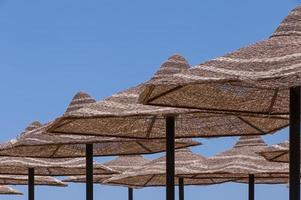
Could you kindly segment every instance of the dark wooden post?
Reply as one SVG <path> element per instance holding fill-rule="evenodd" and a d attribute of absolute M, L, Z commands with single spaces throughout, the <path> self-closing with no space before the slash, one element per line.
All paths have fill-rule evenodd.
<path fill-rule="evenodd" d="M 294 88 L 290 88 L 290 102 L 289 109 L 290 113 L 289 118 L 289 136 L 290 144 L 289 149 L 290 147 L 289 154 L 289 180 L 289 200 L 300 200 L 300 87 L 292 87 Z"/>
<path fill-rule="evenodd" d="M 34 186 L 35 184 L 34 176 L 35 172 L 34 168 L 29 168 L 28 171 L 28 199 L 30 200 L 34 200 L 35 198 Z"/>
<path fill-rule="evenodd" d="M 175 146 L 174 148 L 175 142 L 175 117 L 173 116 L 167 116 L 166 119 L 166 200 L 175 200 L 175 190 L 174 186 L 175 168 Z"/>
<path fill-rule="evenodd" d="M 128 188 L 128 200 L 133 200 L 133 188 Z"/>
<path fill-rule="evenodd" d="M 93 144 L 86 144 L 86 200 L 93 200 Z"/>
<path fill-rule="evenodd" d="M 179 200 L 184 200 L 184 179 L 185 178 L 181 177 L 179 179 Z"/>
<path fill-rule="evenodd" d="M 255 198 L 255 178 L 253 174 L 249 174 L 249 200 L 254 200 Z"/>

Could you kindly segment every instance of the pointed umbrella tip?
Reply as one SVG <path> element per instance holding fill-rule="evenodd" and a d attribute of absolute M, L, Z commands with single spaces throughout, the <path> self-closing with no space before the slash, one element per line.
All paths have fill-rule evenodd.
<path fill-rule="evenodd" d="M 192 153 L 191 148 L 187 147 L 178 149 L 174 150 L 177 152 L 188 152 Z"/>
<path fill-rule="evenodd" d="M 155 74 L 153 78 L 152 79 L 162 78 L 168 76 L 178 73 L 179 73 L 190 68 L 189 64 L 185 58 L 179 54 L 175 54 L 171 56 L 161 65 L 161 66 Z"/>
<path fill-rule="evenodd" d="M 235 145 L 234 148 L 246 147 L 255 146 L 267 146 L 265 142 L 264 141 L 261 136 L 257 135 L 258 136 L 241 136 Z"/>
<path fill-rule="evenodd" d="M 289 12 L 288 16 L 284 18 L 284 19 L 280 24 L 276 30 L 272 35 L 271 37 L 282 36 L 301 36 L 301 26 L 300 22 L 301 18 L 301 5 L 299 5 Z"/>
<path fill-rule="evenodd" d="M 94 103 L 97 101 L 88 94 L 88 93 L 81 91 L 79 92 L 77 92 L 72 99 L 66 111 L 66 113 L 74 111 L 79 109 L 89 104 Z"/>
<path fill-rule="evenodd" d="M 169 57 L 168 60 L 175 61 L 179 61 L 186 62 L 188 65 L 187 59 L 186 61 L 185 57 L 178 53 L 175 53 L 175 54 Z"/>
<path fill-rule="evenodd" d="M 28 125 L 25 130 L 26 131 L 31 131 L 42 126 L 42 124 L 38 121 L 34 121 Z"/>

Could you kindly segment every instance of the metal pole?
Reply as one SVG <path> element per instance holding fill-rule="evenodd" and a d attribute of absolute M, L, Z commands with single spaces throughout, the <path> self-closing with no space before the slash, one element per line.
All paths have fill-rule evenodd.
<path fill-rule="evenodd" d="M 133 200 L 133 188 L 128 188 L 128 200 Z"/>
<path fill-rule="evenodd" d="M 179 200 L 184 200 L 184 179 L 185 178 L 181 177 L 179 179 Z"/>
<path fill-rule="evenodd" d="M 290 112 L 289 119 L 289 136 L 290 144 L 289 157 L 290 161 L 289 162 L 289 183 L 290 187 L 289 188 L 289 200 L 300 200 L 300 87 L 292 87 L 294 88 L 290 88 L 290 103 L 289 108 Z"/>
<path fill-rule="evenodd" d="M 253 174 L 249 174 L 249 200 L 254 200 L 255 198 L 255 178 Z"/>
<path fill-rule="evenodd" d="M 166 200 L 175 200 L 175 190 L 174 186 L 175 168 L 175 146 L 174 148 L 175 142 L 175 117 L 173 116 L 167 116 L 166 119 Z"/>
<path fill-rule="evenodd" d="M 93 200 L 93 144 L 86 144 L 86 200 Z"/>
<path fill-rule="evenodd" d="M 34 190 L 34 183 L 35 185 L 34 175 L 35 173 L 34 168 L 29 168 L 28 171 L 28 199 L 30 200 L 34 200 L 35 195 L 33 194 L 35 193 Z"/>

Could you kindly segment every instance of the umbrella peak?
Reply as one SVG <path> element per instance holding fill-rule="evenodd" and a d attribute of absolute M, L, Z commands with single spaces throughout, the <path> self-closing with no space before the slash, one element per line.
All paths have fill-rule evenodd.
<path fill-rule="evenodd" d="M 91 97 L 88 93 L 81 91 L 79 92 L 77 92 L 72 99 L 66 111 L 66 113 L 74 111 L 79 109 L 89 104 L 95 103 L 96 101 L 95 99 Z"/>
<path fill-rule="evenodd" d="M 168 76 L 179 73 L 183 71 L 188 70 L 190 67 L 189 63 L 187 61 L 184 57 L 179 54 L 175 54 L 171 56 L 160 66 L 160 67 L 156 72 L 152 79 L 162 78 L 163 77 Z"/>
<path fill-rule="evenodd" d="M 28 125 L 25 129 L 25 132 L 34 130 L 42 126 L 42 124 L 38 121 L 34 121 Z"/>
<path fill-rule="evenodd" d="M 235 145 L 234 148 L 248 147 L 253 146 L 267 146 L 266 144 L 261 137 L 262 136 L 241 136 Z"/>
<path fill-rule="evenodd" d="M 301 36 L 301 22 L 300 24 L 301 18 L 301 6 L 297 6 L 296 8 L 291 11 L 290 12 L 286 18 L 282 21 L 276 30 L 272 35 L 271 37 L 280 36 Z"/>
<path fill-rule="evenodd" d="M 105 166 L 120 173 L 126 171 L 130 169 L 133 169 L 139 166 L 141 166 L 151 161 L 148 159 L 147 159 L 141 155 L 126 155 L 124 156 L 119 156 L 116 158 L 103 164 Z"/>

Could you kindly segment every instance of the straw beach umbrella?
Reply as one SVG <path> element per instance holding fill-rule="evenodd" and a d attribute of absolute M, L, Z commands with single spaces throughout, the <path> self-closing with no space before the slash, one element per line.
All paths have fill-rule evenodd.
<path fill-rule="evenodd" d="M 0 195 L 22 195 L 24 194 L 19 191 L 15 189 L 8 186 L 2 185 L 4 186 L 0 186 Z"/>
<path fill-rule="evenodd" d="M 55 121 L 49 131 L 58 134 L 98 135 L 115 137 L 138 138 L 152 139 L 159 138 L 167 138 L 166 143 L 167 150 L 166 163 L 167 177 L 166 181 L 167 199 L 174 200 L 174 138 L 197 137 L 231 136 L 236 135 L 256 135 L 260 134 L 271 133 L 287 125 L 287 119 L 279 117 L 275 118 L 258 117 L 248 116 L 238 117 L 234 115 L 227 115 L 212 113 L 202 113 L 198 110 L 173 108 L 143 105 L 138 102 L 140 93 L 144 90 L 146 84 L 141 84 L 137 86 L 116 94 L 106 99 L 84 107 L 80 109 L 66 114 L 61 118 Z M 167 60 L 156 73 L 154 79 L 161 77 L 169 76 L 173 74 L 188 70 L 189 66 L 186 60 L 181 55 L 174 55 Z"/>
<path fill-rule="evenodd" d="M 42 176 L 57 176 L 80 175 L 85 175 L 85 165 L 86 167 L 85 159 L 81 158 L 73 158 L 68 159 L 64 158 L 60 159 L 47 159 L 24 157 L 0 157 L 0 174 L 11 175 L 28 175 L 28 169 L 34 169 L 35 175 Z M 94 163 L 94 173 L 99 175 L 106 174 L 113 174 L 117 172 L 103 165 L 98 163 Z"/>
<path fill-rule="evenodd" d="M 198 175 L 194 177 L 196 178 L 216 174 L 222 177 L 235 179 L 239 182 L 245 183 L 248 182 L 249 184 L 249 200 L 254 200 L 254 183 L 269 184 L 286 184 L 288 180 L 288 174 L 289 168 L 288 164 L 282 163 L 276 163 L 270 162 L 266 160 L 261 156 L 256 153 L 256 152 L 266 148 L 267 146 L 260 136 L 242 136 L 238 141 L 233 148 L 224 152 L 218 154 L 208 159 L 208 170 L 204 171 L 205 175 Z M 196 162 L 193 166 L 198 167 L 199 163 Z"/>
<path fill-rule="evenodd" d="M 166 138 L 165 123 L 165 116 L 176 115 L 177 119 L 176 127 L 177 131 L 174 137 L 178 138 L 209 137 L 224 136 L 251 135 L 259 135 L 271 133 L 288 125 L 287 117 L 283 116 L 278 116 L 274 118 L 268 118 L 261 116 L 247 116 L 225 115 L 214 113 L 207 113 L 194 109 L 185 109 L 144 105 L 139 103 L 139 96 L 148 84 L 144 83 L 113 95 L 107 98 L 85 106 L 83 108 L 66 113 L 52 124 L 49 129 L 50 133 L 64 134 L 102 136 L 148 139 L 162 139 Z M 186 71 L 189 69 L 189 65 L 185 59 L 179 55 L 174 55 L 161 65 L 160 69 L 157 71 L 152 79 L 156 80 L 159 77 L 168 77 L 178 72 Z"/>
<path fill-rule="evenodd" d="M 160 152 L 165 150 L 165 141 L 159 140 L 138 140 L 115 138 L 104 137 L 78 136 L 74 135 L 70 136 L 66 135 L 51 135 L 46 130 L 51 126 L 53 122 L 42 125 L 38 122 L 32 122 L 18 138 L 10 141 L 1 145 L 0 146 L 0 155 L 5 156 L 13 156 L 47 158 L 55 158 L 86 157 L 86 172 L 88 180 L 86 185 L 87 189 L 86 191 L 87 199 L 91 200 L 93 197 L 93 172 L 92 161 L 93 155 L 102 156 L 142 154 L 155 153 Z M 84 106 L 95 102 L 94 98 L 83 92 L 79 92 L 74 97 L 68 107 L 66 113 L 74 111 Z M 199 145 L 200 143 L 189 140 L 177 140 L 175 143 L 176 148 L 183 148 L 183 147 Z"/>
<path fill-rule="evenodd" d="M 270 116 L 275 115 L 290 114 L 290 156 L 295 159 L 290 159 L 290 196 L 291 200 L 300 200 L 300 191 L 299 187 L 300 179 L 300 98 L 301 72 L 301 5 L 290 12 L 273 34 L 267 39 L 212 60 L 206 62 L 191 69 L 167 78 L 164 78 L 151 81 L 140 97 L 140 102 L 152 105 L 171 106 L 185 108 L 197 108 L 206 111 L 217 111 L 221 113 L 227 113 L 232 112 L 247 115 L 265 115 Z"/>
<path fill-rule="evenodd" d="M 44 176 L 59 176 L 80 175 L 84 175 L 86 171 L 86 164 L 85 159 L 81 158 L 67 159 L 66 158 L 62 159 L 48 159 L 21 157 L 0 157 L 0 174 L 5 175 L 28 175 L 28 194 L 29 200 L 34 200 L 34 195 L 35 175 Z M 100 174 L 111 174 L 116 172 L 111 169 L 100 164 L 94 163 L 95 172 L 93 173 Z"/>
<path fill-rule="evenodd" d="M 20 175 L 0 175 L 0 185 L 28 185 L 28 176 Z M 43 176 L 35 176 L 35 185 L 48 186 L 65 187 L 68 185 L 63 182 L 53 177 Z"/>
<path fill-rule="evenodd" d="M 289 142 L 287 141 L 284 142 L 276 145 L 273 145 L 264 149 L 258 153 L 267 159 L 267 160 L 275 162 L 284 162 L 288 163 L 289 161 Z"/>
<path fill-rule="evenodd" d="M 175 173 L 179 178 L 175 181 L 179 186 L 179 192 L 180 200 L 184 200 L 184 178 L 185 180 L 185 185 L 208 185 L 222 183 L 232 180 L 227 178 L 221 177 L 206 177 L 198 179 L 194 179 L 195 174 L 202 173 L 203 170 L 207 170 L 206 158 L 200 155 L 192 153 L 190 149 L 180 149 L 175 152 Z M 105 183 L 119 185 L 126 185 L 132 187 L 149 187 L 166 186 L 166 168 L 166 157 L 161 157 L 143 165 L 126 171 L 119 175 L 115 175 L 111 178 L 105 181 Z M 194 163 L 198 163 L 198 168 L 191 167 Z"/>
<path fill-rule="evenodd" d="M 108 162 L 102 164 L 120 173 L 124 172 L 124 171 L 136 168 L 149 162 L 151 161 L 147 159 L 140 155 L 137 155 L 133 156 L 120 156 L 115 159 Z M 93 178 L 93 182 L 99 184 L 104 184 L 104 181 L 114 176 L 115 175 L 94 175 Z M 85 177 L 83 176 L 73 176 L 66 179 L 62 181 L 66 182 L 81 183 L 85 183 L 86 181 Z M 129 200 L 133 200 L 133 188 L 129 186 L 128 191 L 128 198 Z"/>
<path fill-rule="evenodd" d="M 30 124 L 17 138 L 4 143 L 0 144 L 0 156 L 13 156 L 43 158 L 69 158 L 86 157 L 86 144 L 93 144 L 93 156 L 107 156 L 124 155 L 147 154 L 161 152 L 165 150 L 165 141 L 157 139 L 151 140 L 141 139 L 137 140 L 120 138 L 92 136 L 68 135 L 49 134 L 46 130 L 52 123 L 52 122 L 42 125 L 40 122 L 36 121 Z M 199 145 L 200 143 L 185 139 L 176 141 L 176 148 L 181 148 L 191 146 Z"/>
<path fill-rule="evenodd" d="M 0 185 L 27 185 L 29 184 L 29 180 L 28 176 L 20 175 L 0 175 Z M 61 181 L 57 179 L 52 177 L 42 176 L 36 176 L 34 179 L 34 184 L 36 185 L 47 186 L 66 187 L 67 185 Z M 30 196 L 27 198 L 31 199 L 32 197 Z M 27 195 L 31 195 L 30 193 Z"/>

